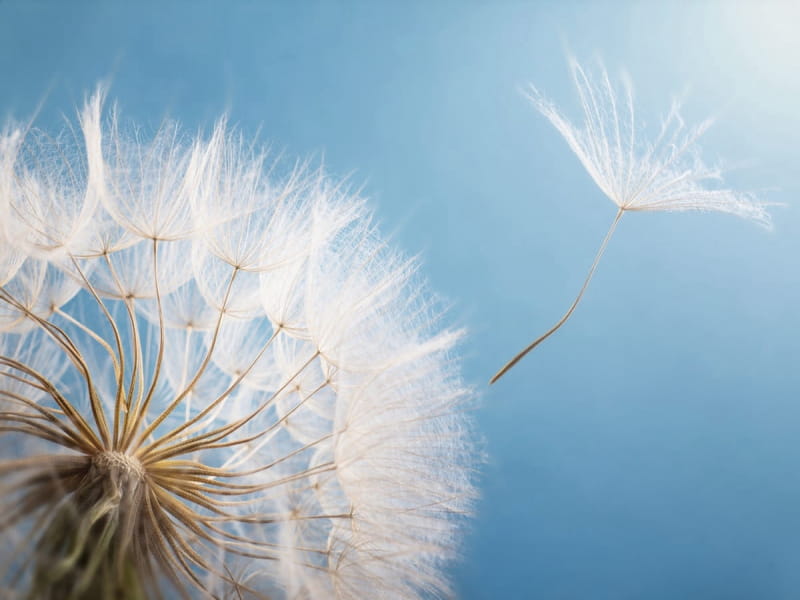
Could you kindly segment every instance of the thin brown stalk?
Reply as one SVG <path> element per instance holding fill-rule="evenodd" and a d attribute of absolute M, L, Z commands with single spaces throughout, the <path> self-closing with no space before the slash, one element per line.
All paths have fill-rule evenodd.
<path fill-rule="evenodd" d="M 101 298 L 81 268 L 75 257 L 71 257 L 72 262 L 80 276 L 86 288 L 97 304 L 111 328 L 117 350 L 117 361 L 114 361 L 117 368 L 115 372 L 116 376 L 117 390 L 115 395 L 115 399 L 113 419 L 113 446 L 116 447 L 119 439 L 119 418 L 123 407 L 124 399 L 125 357 L 124 347 L 121 335 L 115 320 L 111 315 L 105 303 Z M 109 263 L 108 253 L 104 253 Z M 113 351 L 111 353 L 113 362 Z"/>
<path fill-rule="evenodd" d="M 567 311 L 556 324 L 526 347 L 509 361 L 490 379 L 489 384 L 493 384 L 497 381 L 523 358 L 530 352 L 554 333 L 569 319 L 581 300 L 590 282 L 608 243 L 611 238 L 624 211 L 621 207 L 617 212 L 615 217 L 596 255 L 584 282 L 577 296 Z"/>
<path fill-rule="evenodd" d="M 225 310 L 238 270 L 234 267 L 225 293 L 222 306 L 219 311 L 219 313 L 212 338 L 207 352 L 197 371 L 189 383 L 176 397 L 154 420 L 150 425 L 145 428 L 139 436 L 136 445 L 140 446 L 143 440 L 149 436 L 180 404 L 187 395 L 194 389 L 211 360 L 214 349 L 215 349 Z M 187 421 L 181 429 L 181 431 L 193 423 Z M 172 434 L 177 433 L 173 430 Z M 154 443 L 159 443 L 160 440 Z"/>
<path fill-rule="evenodd" d="M 159 337 L 159 342 L 152 380 L 148 390 L 140 406 L 138 401 L 134 408 L 134 421 L 140 421 L 146 413 L 156 389 L 160 375 L 164 353 L 165 339 L 165 331 L 163 307 L 160 291 L 158 272 L 158 239 L 153 239 L 153 254 L 154 286 L 155 290 L 159 321 L 158 333 Z"/>
<path fill-rule="evenodd" d="M 137 457 L 144 462 L 155 462 L 190 452 L 196 449 L 200 449 L 221 439 L 240 428 L 254 418 L 269 406 L 272 401 L 315 359 L 320 355 L 318 350 L 302 367 L 264 402 L 249 415 L 235 422 L 182 442 L 157 450 L 164 442 L 180 433 L 195 422 L 202 418 L 219 403 L 225 399 L 224 395 L 218 398 L 199 414 L 191 420 L 183 424 L 142 451 Z"/>

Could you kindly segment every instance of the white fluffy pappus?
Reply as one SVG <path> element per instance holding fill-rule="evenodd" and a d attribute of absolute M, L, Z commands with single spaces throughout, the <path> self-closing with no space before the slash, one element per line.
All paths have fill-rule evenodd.
<path fill-rule="evenodd" d="M 450 595 L 445 566 L 456 556 L 459 536 L 474 497 L 473 478 L 477 456 L 467 413 L 472 397 L 460 377 L 454 348 L 461 334 L 440 325 L 441 311 L 416 274 L 416 263 L 397 254 L 382 241 L 361 198 L 319 172 L 299 166 L 286 171 L 221 121 L 209 136 L 185 137 L 176 125 L 165 122 L 152 137 L 122 126 L 115 110 L 105 111 L 103 89 L 86 100 L 77 127 L 55 138 L 29 127 L 7 126 L 0 137 L 0 576 L 4 598 L 412 598 Z"/>

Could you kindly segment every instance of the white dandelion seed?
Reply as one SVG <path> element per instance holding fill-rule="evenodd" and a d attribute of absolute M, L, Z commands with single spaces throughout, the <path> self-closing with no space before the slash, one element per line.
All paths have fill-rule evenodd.
<path fill-rule="evenodd" d="M 770 221 L 765 205 L 748 194 L 709 185 L 721 181 L 721 169 L 709 167 L 701 161 L 696 141 L 712 123 L 710 119 L 688 128 L 679 113 L 679 104 L 675 100 L 653 141 L 642 138 L 641 124 L 635 118 L 632 86 L 627 78 L 623 76 L 621 88 L 616 90 L 602 64 L 595 79 L 574 59 L 570 59 L 571 70 L 584 114 L 583 126 L 574 125 L 532 85 L 528 96 L 535 106 L 559 131 L 597 185 L 618 209 L 577 296 L 563 317 L 551 328 L 513 358 L 491 378 L 493 384 L 527 354 L 561 327 L 570 317 L 580 301 L 623 213 L 638 211 L 715 211 L 733 214 L 769 227 Z"/>
<path fill-rule="evenodd" d="M 464 410 L 471 396 L 460 378 L 452 351 L 460 334 L 437 326 L 437 307 L 415 275 L 415 263 L 398 256 L 379 238 L 362 201 L 318 172 L 296 168 L 284 174 L 221 122 L 209 138 L 186 139 L 174 124 L 164 124 L 152 138 L 123 131 L 115 112 L 104 118 L 102 89 L 85 103 L 77 130 L 57 138 L 9 126 L 0 139 L 0 569 L 3 597 L 40 599 L 249 598 L 417 598 L 450 594 L 443 568 L 455 555 L 458 535 L 473 498 L 474 447 Z"/>

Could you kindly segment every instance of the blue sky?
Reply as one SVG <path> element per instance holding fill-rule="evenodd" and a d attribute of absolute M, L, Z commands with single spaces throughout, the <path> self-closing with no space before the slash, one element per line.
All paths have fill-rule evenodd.
<path fill-rule="evenodd" d="M 451 319 L 471 331 L 463 347 L 465 376 L 483 396 L 475 416 L 489 455 L 482 477 L 482 501 L 453 576 L 461 598 L 632 599 L 790 599 L 800 597 L 800 372 L 798 368 L 800 280 L 800 43 L 794 30 L 800 10 L 793 2 L 254 2 L 0 2 L 0 115 L 27 117 L 44 97 L 39 124 L 56 126 L 100 80 L 108 80 L 124 114 L 154 127 L 167 115 L 193 130 L 208 126 L 225 110 L 239 127 L 293 156 L 323 158 L 330 172 L 361 184 L 387 234 L 408 253 L 422 255 L 424 275 L 452 307 Z M 531 81 L 575 119 L 580 116 L 566 61 L 567 51 L 588 63 L 600 56 L 613 75 L 624 67 L 634 82 L 638 106 L 653 126 L 677 93 L 689 122 L 715 115 L 717 124 L 701 139 L 705 159 L 730 166 L 725 182 L 773 203 L 774 231 L 720 214 L 635 214 L 624 217 L 582 304 L 569 323 L 490 390 L 485 382 L 504 361 L 559 318 L 575 294 L 615 211 L 550 124 L 536 112 L 520 91 Z"/>

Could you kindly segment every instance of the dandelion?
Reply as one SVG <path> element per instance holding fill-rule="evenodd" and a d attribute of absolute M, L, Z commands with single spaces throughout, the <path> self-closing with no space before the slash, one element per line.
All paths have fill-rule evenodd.
<path fill-rule="evenodd" d="M 443 568 L 452 556 L 472 495 L 473 448 L 465 408 L 470 396 L 459 375 L 452 350 L 460 334 L 438 325 L 440 312 L 415 273 L 415 261 L 402 258 L 381 241 L 361 198 L 307 166 L 282 170 L 221 121 L 211 135 L 188 138 L 167 122 L 152 137 L 121 126 L 115 110 L 104 113 L 102 89 L 81 108 L 78 126 L 55 138 L 29 127 L 7 127 L 0 137 L 0 579 L 3 597 L 39 599 L 256 598 L 408 598 L 448 594 Z"/>
<path fill-rule="evenodd" d="M 576 126 L 566 119 L 558 109 L 535 88 L 531 87 L 528 96 L 535 106 L 556 128 L 601 190 L 617 206 L 617 212 L 601 244 L 578 295 L 562 318 L 552 327 L 513 358 L 491 378 L 493 384 L 527 354 L 560 328 L 570 317 L 579 303 L 624 212 L 651 211 L 719 211 L 750 219 L 768 227 L 770 220 L 763 204 L 747 194 L 708 185 L 721 180 L 720 169 L 706 166 L 700 159 L 696 142 L 712 123 L 710 119 L 688 128 L 679 114 L 679 104 L 674 100 L 653 142 L 642 139 L 641 127 L 634 114 L 633 91 L 629 80 L 623 76 L 621 89 L 616 89 L 601 64 L 598 76 L 593 78 L 572 58 L 570 64 L 584 114 L 583 127 Z"/>

